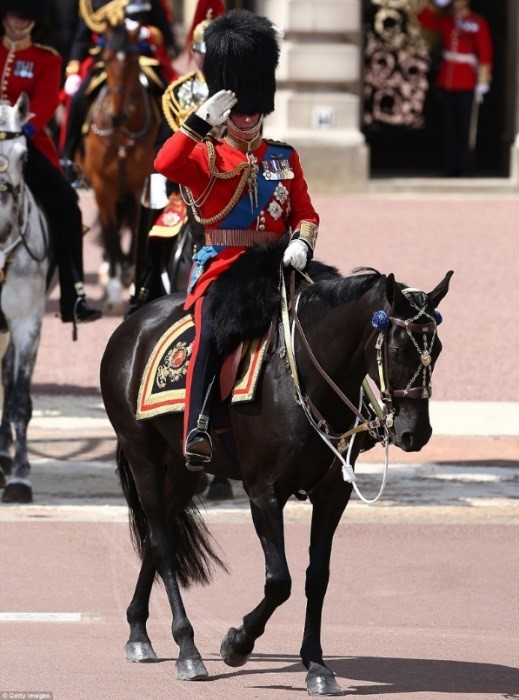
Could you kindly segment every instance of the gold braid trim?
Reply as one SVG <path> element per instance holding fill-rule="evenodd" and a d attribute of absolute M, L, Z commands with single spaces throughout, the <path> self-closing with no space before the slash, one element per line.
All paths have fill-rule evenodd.
<path fill-rule="evenodd" d="M 230 179 L 242 173 L 234 193 L 232 197 L 225 207 L 217 214 L 207 218 L 203 218 L 200 214 L 198 205 L 189 189 L 185 186 L 181 188 L 186 202 L 191 208 L 196 222 L 205 226 L 212 225 L 226 216 L 234 207 L 242 195 L 250 175 L 252 167 L 251 163 L 245 162 L 240 164 L 235 168 L 228 172 L 219 172 L 216 168 L 215 163 L 216 153 L 213 142 L 210 140 L 205 141 L 208 149 L 210 178 L 206 191 L 210 188 L 216 179 Z M 182 128 L 185 129 L 185 123 Z"/>
<path fill-rule="evenodd" d="M 228 172 L 219 172 L 215 166 L 216 153 L 213 142 L 211 140 L 206 141 L 209 157 L 209 166 L 211 175 L 218 179 L 230 179 L 236 176 L 244 170 L 247 170 L 247 174 L 250 174 L 251 166 L 249 162 L 244 162 L 240 164 L 235 168 Z"/>

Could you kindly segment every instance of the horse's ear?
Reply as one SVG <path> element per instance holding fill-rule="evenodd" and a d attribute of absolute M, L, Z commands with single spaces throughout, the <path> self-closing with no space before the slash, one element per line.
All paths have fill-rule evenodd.
<path fill-rule="evenodd" d="M 27 93 L 21 92 L 15 105 L 19 120 L 22 125 L 30 118 L 29 111 L 29 106 L 30 102 Z"/>
<path fill-rule="evenodd" d="M 432 305 L 435 309 L 446 295 L 449 289 L 450 280 L 453 274 L 453 270 L 448 271 L 444 278 L 428 295 L 429 300 Z"/>
<path fill-rule="evenodd" d="M 395 278 L 393 273 L 391 273 L 386 276 L 386 297 L 388 302 L 390 306 L 394 306 L 395 295 L 397 290 L 395 282 Z"/>

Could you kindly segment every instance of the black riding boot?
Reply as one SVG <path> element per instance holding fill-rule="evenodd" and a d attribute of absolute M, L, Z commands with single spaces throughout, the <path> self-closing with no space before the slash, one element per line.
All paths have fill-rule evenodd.
<path fill-rule="evenodd" d="M 73 187 L 78 188 L 82 183 L 81 177 L 78 177 L 78 172 L 74 161 L 75 155 L 80 146 L 82 138 L 82 129 L 87 117 L 89 107 L 92 102 L 92 95 L 86 97 L 85 93 L 88 86 L 88 80 L 83 80 L 77 92 L 72 96 L 67 116 L 65 138 L 65 142 L 61 154 L 60 160 L 66 179 Z"/>
<path fill-rule="evenodd" d="M 58 269 L 60 288 L 60 308 L 62 321 L 74 323 L 73 339 L 76 339 L 76 323 L 94 321 L 102 317 L 102 312 L 88 307 L 83 286 L 82 217 L 77 194 L 66 181 L 60 171 L 29 141 L 28 149 L 29 153 L 25 172 L 27 185 L 41 204 L 46 214 L 49 226 L 52 253 Z"/>
<path fill-rule="evenodd" d="M 218 374 L 221 364 L 221 357 L 216 348 L 212 331 L 206 323 L 202 328 L 196 357 L 190 360 L 195 363 L 192 369 L 193 375 L 191 386 L 185 452 L 187 468 L 192 471 L 201 471 L 212 458 L 212 443 L 209 431 L 209 420 L 210 404 L 214 381 Z"/>
<path fill-rule="evenodd" d="M 162 211 L 161 209 L 154 209 L 141 204 L 137 232 L 137 245 L 135 255 L 135 294 L 130 298 L 126 318 L 147 303 L 164 295 L 161 279 L 162 245 L 162 239 L 149 239 L 149 231 Z"/>

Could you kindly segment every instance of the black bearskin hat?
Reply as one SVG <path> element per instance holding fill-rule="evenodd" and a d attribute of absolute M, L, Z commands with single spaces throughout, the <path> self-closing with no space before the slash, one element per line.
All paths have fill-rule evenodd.
<path fill-rule="evenodd" d="M 4 18 L 6 14 L 10 12 L 18 14 L 28 19 L 33 20 L 36 22 L 41 22 L 45 19 L 48 10 L 47 1 L 45 0 L 0 0 L 0 18 Z"/>
<path fill-rule="evenodd" d="M 278 32 L 268 18 L 255 15 L 247 10 L 235 10 L 218 17 L 207 26 L 204 32 L 206 52 L 203 68 L 210 96 L 223 89 L 235 91 L 238 101 L 233 110 L 241 114 L 270 114 L 274 109 L 274 99 L 276 88 L 275 73 L 278 63 L 280 50 Z"/>

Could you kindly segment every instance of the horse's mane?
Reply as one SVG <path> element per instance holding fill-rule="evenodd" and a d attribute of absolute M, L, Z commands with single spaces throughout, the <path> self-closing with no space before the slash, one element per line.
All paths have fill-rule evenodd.
<path fill-rule="evenodd" d="M 207 320 L 214 332 L 217 346 L 222 354 L 232 351 L 242 339 L 263 337 L 280 308 L 279 273 L 285 246 L 278 244 L 264 247 L 252 248 L 244 254 L 211 285 L 204 311 Z M 305 303 L 320 301 L 332 306 L 358 299 L 366 293 L 380 294 L 376 283 L 386 277 L 372 268 L 358 268 L 352 277 L 343 277 L 335 267 L 313 260 L 308 267 L 308 273 L 315 284 L 308 284 L 301 275 L 296 274 L 297 286 Z"/>
<path fill-rule="evenodd" d="M 315 284 L 301 286 L 301 302 L 310 303 L 314 301 L 321 301 L 331 306 L 336 306 L 343 303 L 357 300 L 369 292 L 378 290 L 377 282 L 385 280 L 385 276 L 375 269 L 370 267 L 360 267 L 353 270 L 351 276 L 343 277 L 337 268 L 317 261 L 312 261 L 308 267 L 308 275 Z"/>

